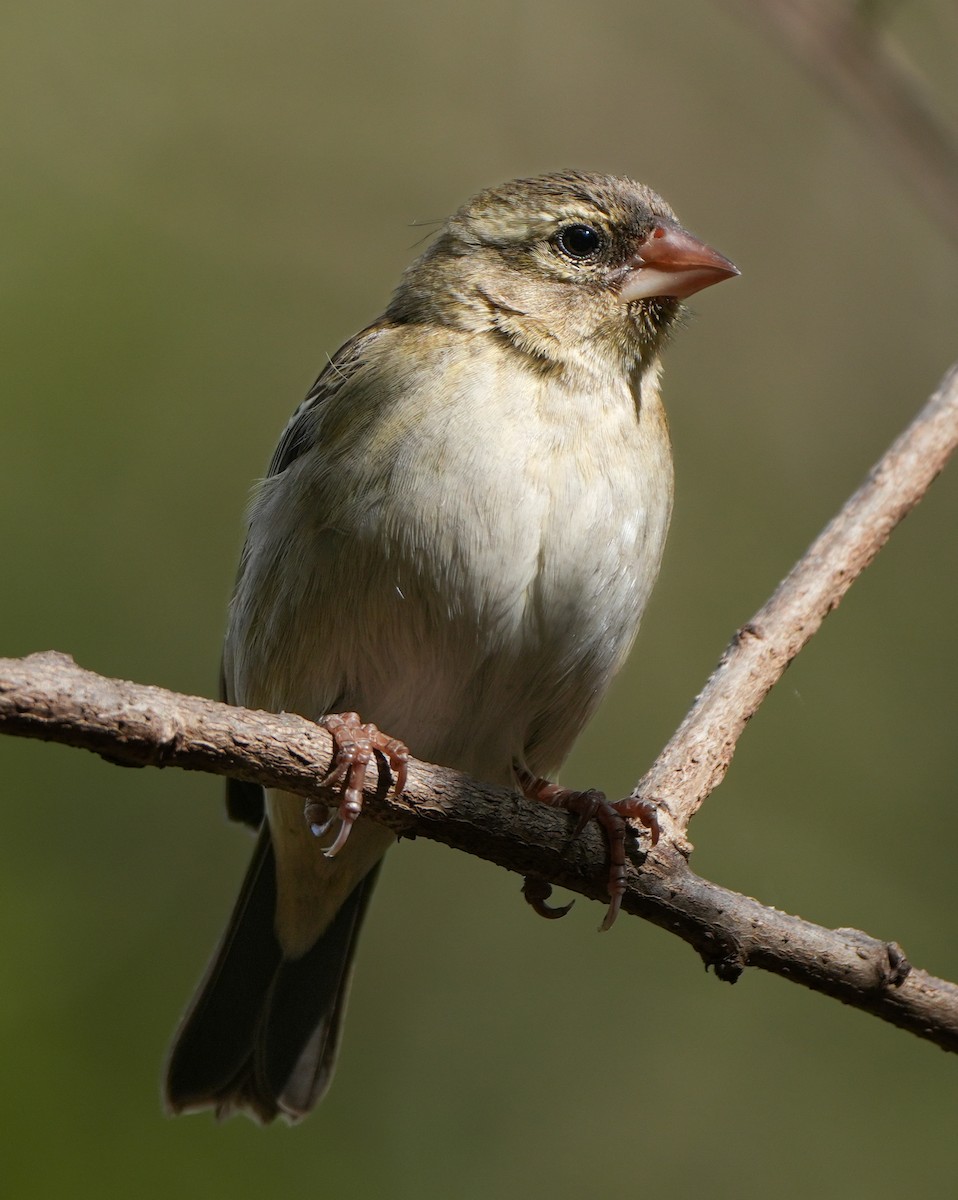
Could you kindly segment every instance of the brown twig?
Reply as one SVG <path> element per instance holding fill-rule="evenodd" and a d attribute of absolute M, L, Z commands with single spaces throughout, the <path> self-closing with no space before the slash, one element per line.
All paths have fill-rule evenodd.
<path fill-rule="evenodd" d="M 672 931 L 694 946 L 720 977 L 733 981 L 749 964 L 771 971 L 875 1014 L 953 1051 L 958 1051 L 958 987 L 911 969 L 898 947 L 853 930 L 827 930 L 695 877 L 686 863 L 684 834 L 689 818 L 726 772 L 739 735 L 769 690 L 933 480 L 958 442 L 958 367 L 954 367 L 930 401 L 758 614 L 740 631 L 679 730 L 642 782 L 642 794 L 661 799 L 673 819 L 639 868 L 629 862 L 622 908 Z M 259 713 L 94 675 L 63 654 L 50 653 L 0 661 L 0 731 L 87 748 L 114 762 L 135 766 L 173 766 L 227 775 L 306 796 L 314 795 L 328 768 L 332 740 L 324 729 L 298 716 Z M 366 814 L 404 836 L 424 836 L 486 859 L 513 871 L 603 899 L 607 877 L 605 844 L 594 827 L 572 840 L 563 814 L 448 770 L 413 762 L 403 796 L 390 796 L 385 782 L 366 798 Z"/>
<path fill-rule="evenodd" d="M 0 731 L 87 748 L 113 761 L 132 766 L 173 766 L 227 775 L 311 796 L 328 769 L 332 741 L 324 729 L 292 714 L 275 716 L 104 677 L 79 668 L 68 656 L 50 652 L 18 660 L 0 660 Z M 827 930 L 695 877 L 676 845 L 661 843 L 639 868 L 630 862 L 623 909 L 668 929 L 692 945 L 720 977 L 733 982 L 747 965 L 758 966 L 863 1009 L 952 1051 L 958 1051 L 958 986 L 911 969 L 898 947 L 853 930 Z M 594 827 L 572 840 L 568 821 L 561 813 L 441 768 L 412 762 L 406 792 L 395 798 L 384 785 L 365 797 L 367 815 L 408 836 L 420 835 L 484 858 L 522 875 L 534 875 L 592 898 L 604 898 L 607 848 Z"/>
<path fill-rule="evenodd" d="M 882 154 L 884 164 L 892 166 L 907 185 L 912 187 L 945 233 L 958 244 L 958 140 L 936 112 L 917 73 L 907 64 L 901 51 L 884 37 L 874 14 L 860 4 L 842 0 L 758 0 L 725 0 L 726 5 L 749 21 L 763 20 L 790 53 L 852 113 Z"/>
<path fill-rule="evenodd" d="M 663 799 L 675 826 L 673 836 L 683 836 L 697 808 L 724 779 L 741 733 L 770 690 L 885 543 L 895 527 L 919 501 L 958 445 L 958 364 L 951 369 L 918 416 L 870 472 L 864 483 L 814 542 L 764 606 L 736 634 L 707 683 L 675 734 L 635 789 L 635 795 L 647 799 Z"/>

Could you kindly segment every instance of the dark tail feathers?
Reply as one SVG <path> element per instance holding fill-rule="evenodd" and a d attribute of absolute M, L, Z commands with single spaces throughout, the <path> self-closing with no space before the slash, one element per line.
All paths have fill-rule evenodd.
<path fill-rule="evenodd" d="M 174 1040 L 167 1067 L 165 1092 L 168 1108 L 175 1113 L 213 1107 L 221 1118 L 242 1110 L 265 1124 L 280 1115 L 292 1123 L 309 1112 L 330 1085 L 341 1033 L 341 1021 L 350 980 L 353 950 L 379 866 L 373 869 L 353 891 L 325 932 L 306 954 L 295 960 L 284 958 L 274 931 L 277 874 L 268 827 L 264 824 L 235 909 L 221 943 Z"/>

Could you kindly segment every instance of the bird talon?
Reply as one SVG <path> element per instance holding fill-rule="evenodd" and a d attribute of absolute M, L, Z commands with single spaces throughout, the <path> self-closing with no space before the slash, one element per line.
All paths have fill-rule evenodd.
<path fill-rule="evenodd" d="M 578 816 L 573 836 L 578 836 L 589 822 L 595 820 L 601 827 L 609 843 L 609 869 L 607 886 L 610 902 L 600 930 L 610 929 L 621 908 L 621 899 L 626 889 L 626 856 L 625 852 L 626 826 L 625 818 L 618 805 L 611 804 L 602 792 L 596 790 L 574 791 L 535 776 L 519 764 L 513 764 L 521 791 L 526 797 L 566 811 Z M 536 903 L 527 895 L 527 899 L 541 915 L 548 916 L 552 910 L 542 911 L 543 901 L 549 894 L 547 890 L 544 896 L 538 892 L 534 893 Z"/>
<path fill-rule="evenodd" d="M 318 838 L 323 836 L 329 829 L 336 815 L 335 811 L 330 812 L 330 807 L 321 801 L 314 799 L 308 799 L 304 806 L 304 818 L 312 835 Z"/>
<path fill-rule="evenodd" d="M 624 865 L 620 866 L 613 864 L 610 873 L 608 887 L 610 895 L 610 902 L 604 918 L 598 929 L 599 932 L 605 932 L 611 928 L 621 910 L 621 902 L 626 890 L 626 875 Z"/>
<path fill-rule="evenodd" d="M 546 919 L 554 920 L 563 917 L 570 911 L 574 904 L 574 900 L 563 906 L 556 906 L 546 903 L 553 892 L 551 885 L 541 880 L 526 876 L 523 883 L 522 893 L 527 902 L 538 915 Z"/>
<path fill-rule="evenodd" d="M 335 763 L 326 776 L 320 781 L 318 786 L 322 788 L 332 788 L 343 781 L 351 763 L 349 759 L 344 759 L 344 761 Z"/>
<path fill-rule="evenodd" d="M 351 815 L 347 816 L 340 813 L 341 821 L 340 827 L 335 840 L 324 852 L 324 857 L 331 859 L 335 857 L 346 843 L 356 817 Z"/>
<path fill-rule="evenodd" d="M 588 824 L 597 817 L 601 806 L 607 802 L 604 793 L 591 789 L 584 792 L 570 793 L 570 799 L 575 796 L 575 808 L 570 808 L 570 811 L 578 812 L 579 818 L 573 831 L 573 838 L 579 837 Z"/>
<path fill-rule="evenodd" d="M 334 841 L 324 852 L 325 857 L 332 858 L 341 850 L 348 838 L 353 825 L 362 813 L 364 788 L 370 763 L 375 758 L 379 767 L 382 763 L 395 774 L 392 783 L 396 796 L 405 788 L 410 753 L 404 743 L 381 733 L 374 724 L 362 724 L 357 713 L 328 714 L 320 722 L 332 736 L 334 745 L 333 758 L 328 772 L 318 784 L 321 789 L 341 789 L 341 801 L 336 808 L 319 800 L 308 800 L 303 812 L 311 833 L 317 837 L 325 836 L 338 816 L 340 825 Z"/>
<path fill-rule="evenodd" d="M 661 830 L 658 814 L 659 810 L 658 804 L 652 800 L 637 799 L 634 795 L 612 804 L 612 807 L 620 816 L 637 820 L 649 831 L 651 845 L 655 846 L 659 841 Z"/>

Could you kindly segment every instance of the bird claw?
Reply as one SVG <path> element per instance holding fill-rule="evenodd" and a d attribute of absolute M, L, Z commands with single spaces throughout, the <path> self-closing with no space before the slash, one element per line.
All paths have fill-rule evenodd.
<path fill-rule="evenodd" d="M 610 860 L 607 886 L 610 898 L 609 906 L 599 930 L 605 931 L 611 928 L 621 909 L 622 898 L 626 890 L 626 856 L 625 852 L 626 818 L 634 817 L 649 829 L 652 845 L 657 843 L 660 832 L 656 804 L 631 797 L 616 803 L 609 802 L 603 792 L 592 790 L 576 792 L 535 776 L 517 765 L 516 776 L 523 794 L 528 798 L 573 813 L 578 817 L 573 836 L 579 836 L 589 822 L 596 820 L 605 833 L 609 844 Z M 548 884 L 544 893 L 535 890 L 531 897 L 528 878 L 523 890 L 527 900 L 540 916 L 562 915 L 569 909 L 557 910 L 543 903 L 549 894 Z"/>
<path fill-rule="evenodd" d="M 568 811 L 579 814 L 573 833 L 574 838 L 579 837 L 591 820 L 598 819 L 601 806 L 608 803 L 604 793 L 592 789 L 582 792 L 568 792 L 568 799 L 575 806 L 569 806 Z M 562 802 L 562 807 L 567 807 L 566 802 Z"/>
<path fill-rule="evenodd" d="M 337 814 L 336 810 L 331 811 L 329 806 L 321 801 L 314 799 L 308 799 L 304 807 L 304 817 L 312 835 L 318 838 L 323 836 L 330 828 Z"/>
<path fill-rule="evenodd" d="M 658 815 L 659 809 L 655 801 L 640 799 L 633 795 L 613 804 L 612 808 L 624 818 L 636 819 L 649 830 L 651 846 L 657 845 L 661 833 L 661 829 Z"/>
<path fill-rule="evenodd" d="M 323 716 L 320 722 L 333 737 L 334 752 L 330 770 L 320 783 L 321 788 L 342 788 L 342 799 L 335 809 L 317 799 L 309 799 L 304 806 L 304 816 L 311 833 L 318 838 L 324 836 L 338 817 L 340 824 L 336 837 L 324 853 L 327 858 L 333 858 L 346 843 L 353 825 L 361 814 L 363 806 L 363 791 L 369 766 L 375 758 L 381 770 L 384 765 L 394 774 L 391 781 L 395 796 L 399 796 L 406 786 L 409 751 L 401 741 L 384 734 L 373 724 L 363 724 L 356 712 Z"/>
<path fill-rule="evenodd" d="M 523 896 L 537 914 L 543 918 L 555 920 L 565 916 L 573 908 L 574 900 L 563 906 L 556 906 L 546 903 L 553 892 L 551 885 L 541 880 L 528 876 L 524 879 L 522 891 Z"/>

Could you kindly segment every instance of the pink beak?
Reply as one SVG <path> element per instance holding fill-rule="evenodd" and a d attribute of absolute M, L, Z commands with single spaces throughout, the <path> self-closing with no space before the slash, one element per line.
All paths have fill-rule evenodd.
<path fill-rule="evenodd" d="M 619 290 L 620 298 L 626 302 L 656 297 L 686 298 L 707 287 L 740 274 L 738 268 L 729 260 L 674 222 L 661 220 L 639 247 Z"/>

